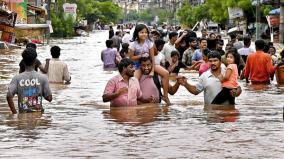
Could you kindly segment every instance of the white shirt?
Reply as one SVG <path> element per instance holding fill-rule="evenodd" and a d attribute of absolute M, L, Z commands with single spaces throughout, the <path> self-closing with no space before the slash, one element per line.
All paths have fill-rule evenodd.
<path fill-rule="evenodd" d="M 205 105 L 210 105 L 217 95 L 222 89 L 222 85 L 219 79 L 216 77 L 211 73 L 211 69 L 209 69 L 200 76 L 199 79 L 198 83 L 196 84 L 196 88 L 198 92 L 200 92 L 204 91 L 204 101 Z M 226 68 L 224 65 L 221 65 L 221 73 L 224 74 L 225 74 Z M 222 104 L 229 104 L 228 101 L 224 103 Z"/>
<path fill-rule="evenodd" d="M 256 52 L 251 48 L 242 48 L 238 50 L 238 52 L 240 55 L 244 55 L 247 56 L 251 53 Z"/>
<path fill-rule="evenodd" d="M 122 39 L 122 43 L 126 43 L 130 44 L 130 42 L 132 38 L 130 34 L 126 33 L 125 33 Z"/>
<path fill-rule="evenodd" d="M 161 63 L 165 63 L 165 58 L 164 53 L 163 55 L 160 51 L 158 54 L 158 55 L 155 56 L 155 63 L 156 65 L 160 65 Z"/>
<path fill-rule="evenodd" d="M 165 44 L 162 51 L 160 52 L 163 54 L 164 54 L 166 59 L 169 60 L 171 59 L 171 52 L 175 50 L 176 50 L 175 45 L 173 45 L 169 42 Z"/>

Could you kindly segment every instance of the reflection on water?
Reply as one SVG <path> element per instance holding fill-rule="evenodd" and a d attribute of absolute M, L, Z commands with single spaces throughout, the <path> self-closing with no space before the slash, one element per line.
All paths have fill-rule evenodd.
<path fill-rule="evenodd" d="M 167 114 L 168 108 L 169 107 L 160 107 L 159 105 L 155 104 L 143 104 L 145 105 L 141 105 L 134 107 L 118 107 L 112 108 L 111 106 L 110 110 L 104 112 L 105 118 L 109 120 L 112 120 L 118 123 L 134 125 L 140 125 L 152 122 L 156 120 L 157 120 L 158 116 L 164 115 Z"/>
<path fill-rule="evenodd" d="M 31 130 L 36 128 L 37 127 L 47 128 L 49 125 L 51 121 L 51 119 L 48 119 L 45 115 L 44 118 L 41 112 L 35 112 L 33 113 L 28 113 L 24 114 L 12 115 L 12 114 L 7 116 L 6 121 L 5 121 L 2 123 L 10 127 L 13 127 L 20 130 Z"/>
<path fill-rule="evenodd" d="M 65 85 L 51 84 L 54 100 L 50 103 L 44 100 L 45 114 L 33 114 L 11 115 L 6 100 L 6 86 L 17 72 L 22 50 L 14 50 L 10 52 L 0 53 L 0 130 L 1 134 L 0 141 L 0 158 L 123 158 L 212 158 L 212 155 L 216 158 L 281 158 L 284 154 L 283 115 L 282 111 L 283 99 L 283 87 L 276 86 L 275 82 L 265 88 L 259 85 L 255 88 L 240 81 L 244 92 L 237 98 L 235 107 L 203 106 L 203 93 L 196 96 L 189 93 L 185 88 L 181 87 L 175 95 L 170 97 L 172 105 L 168 107 L 162 105 L 146 105 L 135 107 L 129 107 L 109 108 L 109 103 L 102 103 L 102 93 L 108 80 L 117 74 L 117 71 L 104 71 L 100 57 L 100 51 L 105 48 L 105 41 L 109 35 L 107 31 L 93 33 L 88 37 L 84 37 L 69 39 L 60 39 L 51 41 L 51 45 L 59 45 L 62 49 L 60 58 L 68 64 L 72 79 L 71 84 Z M 49 52 L 50 46 L 38 46 L 38 58 L 42 61 L 51 57 Z M 198 79 L 198 72 L 180 72 L 192 83 L 196 83 Z"/>
<path fill-rule="evenodd" d="M 204 110 L 207 114 L 207 121 L 210 122 L 216 123 L 217 122 L 236 122 L 238 118 L 239 114 L 240 115 L 238 110 L 236 109 L 234 105 L 230 106 L 214 105 L 206 105 L 205 107 L 204 105 Z"/>

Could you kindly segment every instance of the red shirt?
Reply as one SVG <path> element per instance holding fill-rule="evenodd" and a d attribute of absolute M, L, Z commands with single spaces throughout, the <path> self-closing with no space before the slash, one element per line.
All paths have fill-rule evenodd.
<path fill-rule="evenodd" d="M 256 52 L 249 55 L 248 56 L 246 63 L 245 70 L 245 77 L 249 77 L 251 81 L 262 82 L 266 82 L 270 81 L 270 74 L 274 74 L 276 68 L 272 65 L 272 59 L 270 55 L 265 53 L 262 51 L 256 51 Z"/>

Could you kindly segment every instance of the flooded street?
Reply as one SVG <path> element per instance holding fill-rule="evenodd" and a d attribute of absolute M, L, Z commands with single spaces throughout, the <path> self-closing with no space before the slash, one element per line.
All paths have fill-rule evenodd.
<path fill-rule="evenodd" d="M 272 85 L 267 88 L 253 88 L 246 85 L 244 81 L 239 81 L 244 92 L 236 100 L 236 108 L 219 108 L 209 107 L 203 108 L 203 93 L 195 96 L 190 93 L 182 86 L 175 95 L 169 97 L 173 105 L 168 107 L 163 105 L 148 105 L 139 107 L 121 108 L 109 108 L 109 103 L 102 103 L 102 94 L 107 81 L 118 73 L 103 71 L 100 56 L 101 50 L 105 48 L 105 41 L 108 36 L 108 31 L 91 33 L 89 37 L 80 37 L 72 39 L 58 40 L 52 40 L 50 45 L 58 45 L 62 49 L 60 58 L 68 64 L 72 79 L 70 85 L 51 85 L 54 100 L 50 103 L 44 100 L 45 114 L 32 113 L 28 114 L 12 115 L 6 101 L 7 85 L 13 76 L 18 73 L 19 64 L 22 50 L 16 50 L 0 53 L 0 87 L 1 91 L 0 98 L 0 158 L 119 158 L 123 159 L 128 158 L 213 158 L 262 158 L 269 159 L 284 158 L 284 127 L 282 110 L 284 104 L 283 95 L 284 88 L 277 88 L 274 80 Z M 49 52 L 50 46 L 39 46 L 37 50 L 38 54 L 38 59 L 42 62 L 51 56 Z M 197 83 L 198 73 L 184 73 L 191 83 Z"/>

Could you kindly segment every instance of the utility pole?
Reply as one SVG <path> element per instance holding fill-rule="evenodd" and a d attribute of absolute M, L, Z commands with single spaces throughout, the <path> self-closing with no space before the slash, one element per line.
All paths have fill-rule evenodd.
<path fill-rule="evenodd" d="M 260 0 L 257 0 L 256 9 L 256 40 L 260 39 L 260 34 L 259 36 L 260 30 Z"/>
<path fill-rule="evenodd" d="M 124 13 L 124 19 L 123 23 L 126 23 L 127 21 L 127 17 L 128 5 L 126 0 L 125 0 Z"/>
<path fill-rule="evenodd" d="M 280 28 L 279 38 L 279 42 L 283 44 L 284 42 L 284 0 L 281 0 L 280 3 L 280 23 L 279 30 Z"/>
<path fill-rule="evenodd" d="M 48 0 L 47 3 L 48 3 L 47 6 L 47 14 L 48 12 L 47 20 L 51 20 L 51 11 L 50 13 L 51 7 L 51 0 Z"/>

